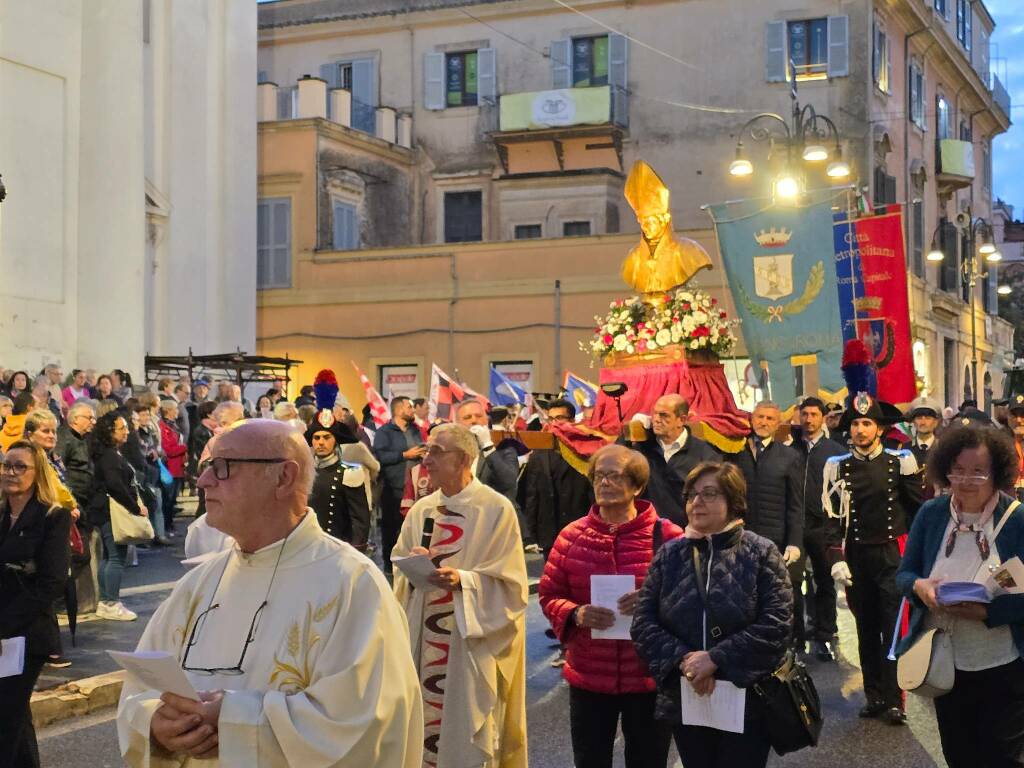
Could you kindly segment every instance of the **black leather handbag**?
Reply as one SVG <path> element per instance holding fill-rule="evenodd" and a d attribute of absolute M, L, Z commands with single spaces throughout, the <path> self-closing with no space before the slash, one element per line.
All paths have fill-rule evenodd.
<path fill-rule="evenodd" d="M 772 673 L 751 686 L 763 709 L 765 723 L 771 745 L 775 752 L 780 755 L 817 745 L 823 723 L 823 717 L 818 692 L 804 664 L 798 660 L 792 651 L 788 651 L 781 665 Z M 708 620 L 710 636 L 716 639 L 722 636 L 722 630 L 711 614 L 700 553 L 694 546 L 692 551 L 698 589 Z"/>

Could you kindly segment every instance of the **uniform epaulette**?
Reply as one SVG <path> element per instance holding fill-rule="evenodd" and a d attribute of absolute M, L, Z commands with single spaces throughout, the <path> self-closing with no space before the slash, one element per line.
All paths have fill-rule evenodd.
<path fill-rule="evenodd" d="M 884 448 L 886 453 L 899 459 L 900 463 L 900 468 L 901 474 L 916 474 L 919 470 L 919 466 L 916 459 L 911 451 L 907 449 L 896 449 Z"/>
<path fill-rule="evenodd" d="M 852 457 L 852 453 L 848 452 L 847 453 L 830 457 L 826 459 L 826 464 L 836 463 L 840 463 Z"/>
<path fill-rule="evenodd" d="M 348 469 L 362 469 L 363 465 L 358 463 L 344 460 L 340 460 L 339 463 L 343 466 Z"/>

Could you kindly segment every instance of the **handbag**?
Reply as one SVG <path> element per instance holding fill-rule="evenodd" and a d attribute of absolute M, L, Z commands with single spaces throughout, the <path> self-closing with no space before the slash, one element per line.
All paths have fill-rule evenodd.
<path fill-rule="evenodd" d="M 174 479 L 163 460 L 158 459 L 157 464 L 159 468 L 160 480 L 161 484 L 165 486 L 173 485 Z"/>
<path fill-rule="evenodd" d="M 816 687 L 805 666 L 791 652 L 787 652 L 782 663 L 773 673 L 758 681 L 751 687 L 763 707 L 763 714 L 771 745 L 775 752 L 780 755 L 817 745 L 823 724 L 823 715 L 819 696 Z M 693 546 L 692 551 L 698 589 L 707 617 L 710 635 L 715 638 L 721 637 L 723 633 L 711 614 L 699 551 Z"/>
<path fill-rule="evenodd" d="M 153 527 L 148 517 L 131 513 L 127 508 L 111 497 L 109 501 L 112 532 L 115 543 L 119 545 L 125 545 L 145 543 L 152 541 L 155 535 Z"/>
<path fill-rule="evenodd" d="M 900 689 L 928 698 L 936 698 L 952 690 L 955 677 L 955 667 L 951 637 L 944 628 L 933 628 L 924 632 L 897 660 L 897 681 Z M 901 603 L 896 622 L 889 658 L 893 659 L 902 621 L 903 613 L 908 603 L 905 597 Z M 1006 510 L 993 532 L 993 544 L 1004 526 L 1020 503 L 1015 500 Z"/>

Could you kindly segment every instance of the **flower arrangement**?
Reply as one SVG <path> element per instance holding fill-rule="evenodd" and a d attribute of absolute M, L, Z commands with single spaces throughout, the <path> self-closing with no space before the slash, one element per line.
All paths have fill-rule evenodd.
<path fill-rule="evenodd" d="M 633 296 L 610 303 L 610 311 L 604 318 L 594 317 L 597 324 L 593 340 L 580 343 L 580 348 L 599 360 L 613 353 L 632 355 L 652 353 L 675 344 L 687 350 L 705 350 L 721 356 L 729 353 L 736 340 L 734 330 L 739 321 L 727 319 L 727 313 L 721 310 L 716 299 L 701 291 L 682 288 L 654 297 Z"/>

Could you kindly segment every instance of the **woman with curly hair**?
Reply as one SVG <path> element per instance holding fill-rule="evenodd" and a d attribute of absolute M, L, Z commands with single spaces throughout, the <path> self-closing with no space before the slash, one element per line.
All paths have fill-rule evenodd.
<path fill-rule="evenodd" d="M 120 621 L 133 621 L 138 616 L 122 604 L 119 597 L 122 576 L 127 556 L 128 545 L 117 544 L 114 539 L 110 515 L 111 498 L 133 514 L 147 516 L 149 512 L 140 501 L 134 470 L 120 451 L 130 435 L 125 417 L 117 410 L 100 417 L 90 436 L 97 487 L 103 491 L 89 510 L 90 522 L 100 530 L 104 552 L 98 575 L 100 595 L 96 615 L 101 618 Z"/>
<path fill-rule="evenodd" d="M 1024 513 L 1005 491 L 1011 490 L 1018 473 L 1016 450 L 1006 435 L 989 428 L 959 427 L 946 431 L 930 454 L 927 469 L 929 482 L 950 492 L 926 502 L 916 515 L 907 540 L 905 554 L 896 577 L 897 587 L 911 604 L 910 630 L 897 649 L 903 654 L 927 629 L 943 628 L 951 640 L 955 673 L 953 690 L 935 699 L 936 715 L 944 757 L 950 768 L 989 768 L 1024 764 L 1024 609 L 1024 594 L 1003 594 L 988 603 L 939 604 L 935 594 L 941 581 L 985 583 L 993 567 L 1014 557 L 1024 558 Z"/>

